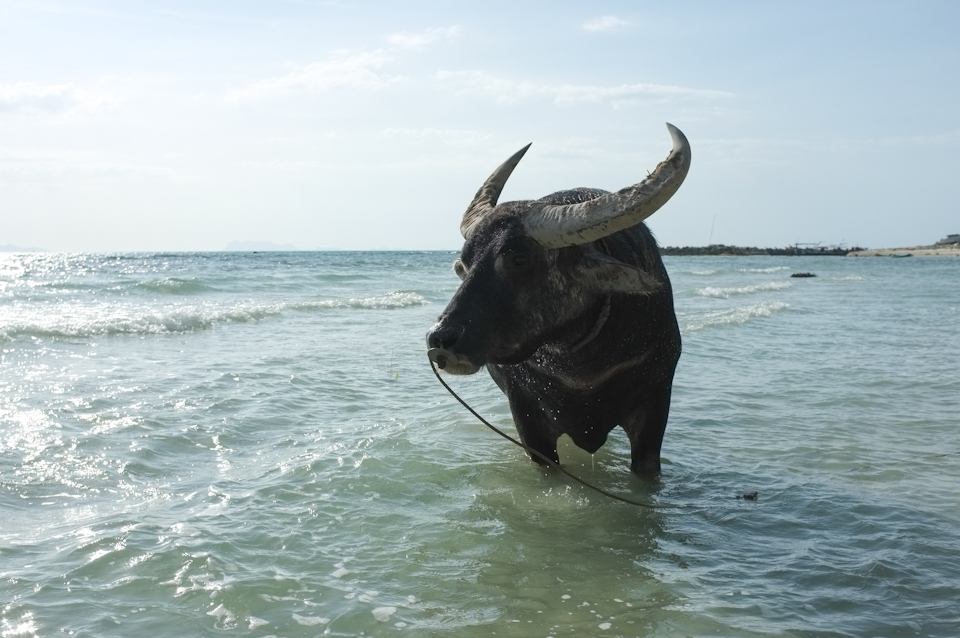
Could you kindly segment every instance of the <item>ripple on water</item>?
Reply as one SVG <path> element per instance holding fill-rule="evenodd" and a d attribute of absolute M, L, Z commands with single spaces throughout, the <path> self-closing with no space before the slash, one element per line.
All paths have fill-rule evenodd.
<path fill-rule="evenodd" d="M 960 390 L 955 333 L 957 265 L 810 258 L 818 279 L 788 287 L 764 279 L 788 267 L 760 258 L 669 258 L 684 338 L 659 482 L 646 484 L 628 474 L 629 442 L 620 430 L 593 456 L 560 439 L 563 464 L 602 486 L 671 509 L 641 510 L 608 501 L 532 464 L 516 448 L 489 433 L 437 386 L 424 357 L 423 334 L 457 286 L 443 255 L 150 255 L 4 259 L 0 331 L 25 317 L 48 332 L 20 333 L 2 343 L 0 384 L 0 538 L 0 630 L 5 635 L 181 636 L 232 632 L 285 636 L 384 634 L 497 636 L 798 635 L 956 635 L 960 544 L 958 404 Z M 506 400 L 483 374 L 453 381 L 455 388 L 497 426 L 512 428 Z M 181 293 L 90 294 L 98 286 L 201 281 L 206 288 Z M 24 280 L 87 285 L 59 306 L 26 296 Z M 162 328 L 175 309 L 196 312 L 194 328 Z M 100 329 L 155 316 L 154 328 Z M 723 295 L 702 296 L 704 277 Z M 755 490 L 757 502 L 734 498 Z"/>

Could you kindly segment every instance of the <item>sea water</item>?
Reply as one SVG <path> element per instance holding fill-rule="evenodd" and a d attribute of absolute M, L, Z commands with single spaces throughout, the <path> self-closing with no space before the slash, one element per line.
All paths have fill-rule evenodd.
<path fill-rule="evenodd" d="M 523 452 L 484 428 L 440 387 L 428 366 L 424 336 L 460 283 L 450 268 L 454 252 L 338 253 L 2 254 L 0 263 L 0 636 L 418 636 L 958 636 L 960 625 L 960 259 L 801 257 L 667 257 L 684 342 L 663 449 L 661 480 L 648 484 L 629 474 L 629 445 L 619 429 L 593 457 L 561 439 L 564 466 L 603 487 L 663 508 L 645 509 L 606 499 L 528 461 Z M 513 431 L 508 405 L 486 373 L 450 379 L 456 390 L 497 426 Z"/>

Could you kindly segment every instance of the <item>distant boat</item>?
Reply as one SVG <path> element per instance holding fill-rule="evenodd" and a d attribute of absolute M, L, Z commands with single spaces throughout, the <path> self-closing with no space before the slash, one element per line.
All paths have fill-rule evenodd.
<path fill-rule="evenodd" d="M 788 246 L 782 254 L 791 255 L 824 256 L 845 256 L 852 250 L 839 245 L 833 245 L 823 246 L 820 241 L 816 243 L 796 243 L 792 246 Z"/>
<path fill-rule="evenodd" d="M 903 258 L 912 257 L 913 255 L 909 253 L 907 254 L 894 254 L 890 255 L 891 257 L 896 258 Z"/>
<path fill-rule="evenodd" d="M 937 242 L 937 245 L 941 245 L 952 244 L 960 243 L 960 234 L 952 234 Z"/>

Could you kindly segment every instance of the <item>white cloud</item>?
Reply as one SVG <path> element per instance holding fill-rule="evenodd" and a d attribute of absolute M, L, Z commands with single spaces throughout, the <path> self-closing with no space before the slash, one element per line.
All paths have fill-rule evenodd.
<path fill-rule="evenodd" d="M 41 152 L 0 151 L 0 183 L 12 181 L 16 182 L 53 180 L 61 184 L 68 181 L 125 181 L 130 179 L 190 181 L 194 179 L 192 175 L 164 165 L 145 163 L 126 155 L 114 155 L 93 151 L 70 151 Z"/>
<path fill-rule="evenodd" d="M 416 129 L 410 128 L 391 128 L 383 129 L 382 133 L 385 137 L 410 139 L 447 142 L 455 144 L 489 142 L 494 138 L 490 133 L 476 130 L 462 129 L 438 129 L 429 127 Z"/>
<path fill-rule="evenodd" d="M 612 15 L 605 15 L 583 23 L 582 28 L 587 31 L 592 32 L 607 32 L 619 30 L 629 25 L 629 22 Z"/>
<path fill-rule="evenodd" d="M 395 81 L 396 77 L 389 77 L 380 72 L 381 68 L 394 58 L 381 50 L 373 51 L 351 54 L 343 52 L 336 53 L 329 59 L 295 67 L 287 74 L 254 82 L 240 89 L 230 92 L 227 96 L 228 101 L 239 101 L 269 97 L 279 94 L 294 92 L 318 92 L 339 87 L 379 88 Z"/>
<path fill-rule="evenodd" d="M 709 100 L 733 97 L 730 93 L 721 91 L 693 89 L 676 86 L 640 83 L 615 86 L 605 86 L 562 84 L 547 84 L 501 78 L 481 71 L 469 71 L 453 72 L 441 71 L 437 76 L 440 80 L 455 85 L 460 92 L 484 95 L 502 103 L 513 103 L 528 99 L 552 99 L 556 105 L 569 105 L 577 103 L 591 103 L 608 102 L 617 107 L 638 102 L 656 102 L 674 99 L 691 99 Z"/>
<path fill-rule="evenodd" d="M 420 50 L 424 49 L 437 40 L 455 38 L 462 30 L 459 26 L 454 25 L 449 27 L 428 29 L 419 33 L 399 33 L 388 35 L 388 41 L 393 45 L 400 48 Z"/>
<path fill-rule="evenodd" d="M 886 146 L 943 146 L 960 144 L 960 129 L 953 130 L 926 135 L 900 136 L 896 136 L 883 138 L 880 143 Z"/>
<path fill-rule="evenodd" d="M 830 137 L 811 135 L 803 137 L 731 138 L 699 138 L 696 145 L 704 152 L 712 154 L 719 162 L 745 162 L 784 165 L 793 161 L 797 157 L 810 155 L 839 155 L 876 154 L 886 147 L 940 147 L 960 145 L 960 128 L 927 135 L 903 136 L 878 138 Z"/>
<path fill-rule="evenodd" d="M 0 85 L 0 113 L 7 112 L 35 115 L 53 115 L 66 117 L 95 112 L 115 102 L 113 97 L 102 94 L 94 94 L 79 88 L 71 83 L 52 85 L 45 85 L 32 82 L 19 82 L 12 84 Z"/>

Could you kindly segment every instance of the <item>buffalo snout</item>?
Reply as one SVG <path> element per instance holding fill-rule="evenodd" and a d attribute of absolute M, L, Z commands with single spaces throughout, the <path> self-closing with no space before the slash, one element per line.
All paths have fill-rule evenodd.
<path fill-rule="evenodd" d="M 445 350 L 451 349 L 459 339 L 463 332 L 463 328 L 460 326 L 444 325 L 442 322 L 437 324 L 428 331 L 427 336 L 427 342 L 428 348 L 437 348 Z"/>
<path fill-rule="evenodd" d="M 463 326 L 444 325 L 441 321 L 433 327 L 427 334 L 428 354 L 429 359 L 445 372 L 453 374 L 473 374 L 478 371 L 480 367 L 463 354 L 455 352 L 454 347 L 463 334 Z"/>

